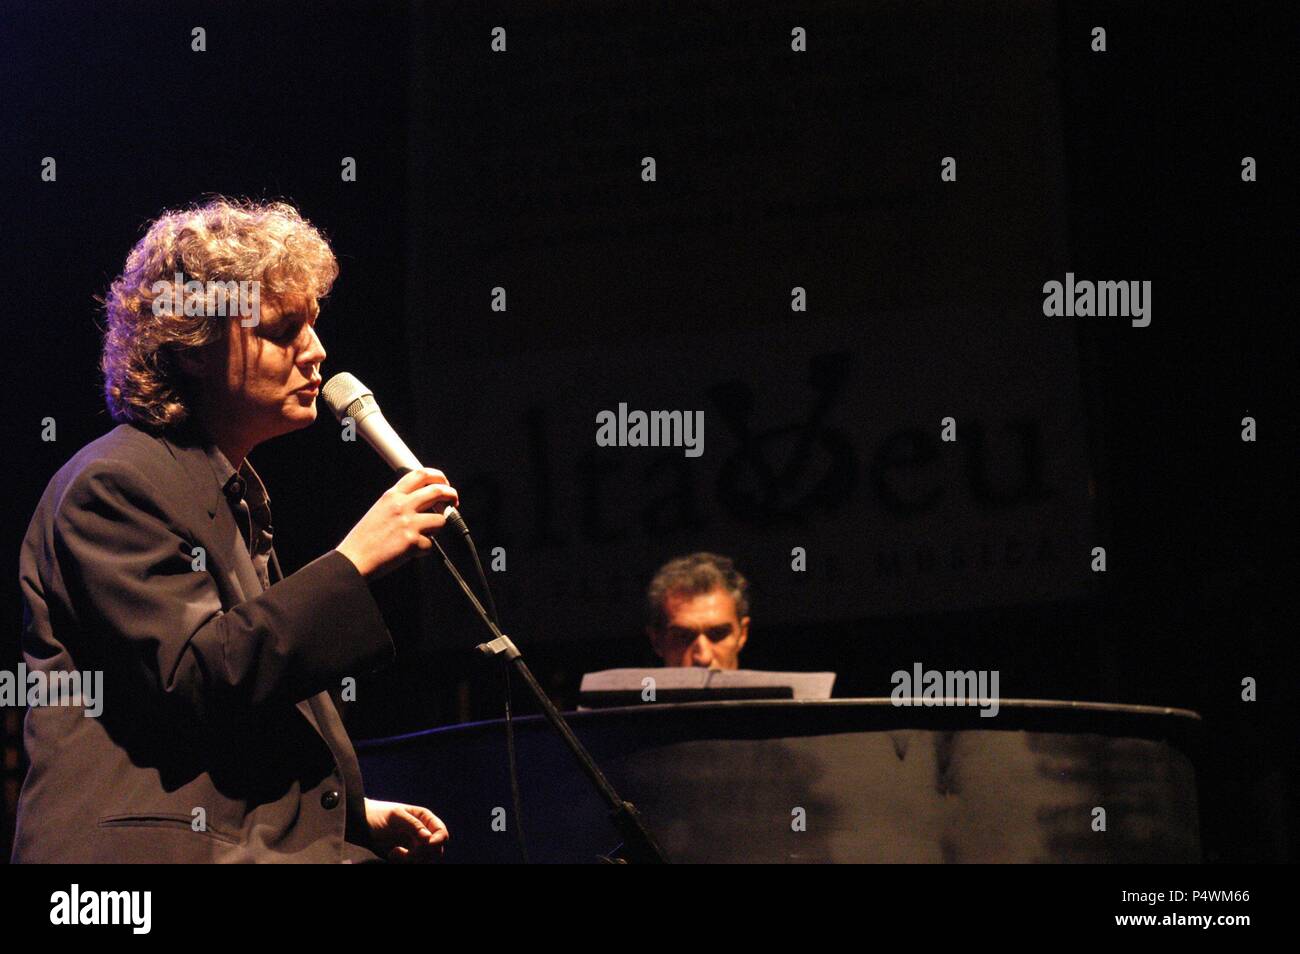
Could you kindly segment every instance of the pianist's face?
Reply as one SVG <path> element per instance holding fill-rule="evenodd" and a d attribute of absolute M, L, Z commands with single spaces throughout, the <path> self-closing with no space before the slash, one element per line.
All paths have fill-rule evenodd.
<path fill-rule="evenodd" d="M 649 630 L 652 646 L 668 667 L 698 667 L 733 670 L 739 668 L 739 655 L 747 640 L 749 617 L 737 618 L 735 599 L 722 587 L 697 596 L 669 594 L 664 603 L 665 627 Z"/>

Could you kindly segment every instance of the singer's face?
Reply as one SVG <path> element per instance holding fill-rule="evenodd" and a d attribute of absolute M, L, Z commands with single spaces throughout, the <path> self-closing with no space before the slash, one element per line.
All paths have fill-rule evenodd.
<path fill-rule="evenodd" d="M 320 309 L 316 298 L 303 295 L 278 299 L 264 299 L 260 305 L 260 321 L 254 327 L 242 327 L 238 319 L 231 320 L 224 382 L 218 382 L 218 391 L 224 391 L 221 408 L 213 408 L 213 412 L 227 414 L 244 423 L 257 442 L 307 426 L 317 418 L 316 401 L 321 381 L 320 366 L 327 355 L 315 328 Z"/>
<path fill-rule="evenodd" d="M 652 646 L 667 667 L 698 667 L 732 670 L 739 668 L 739 655 L 747 640 L 749 617 L 737 618 L 735 599 L 726 590 L 719 587 L 707 593 L 691 596 L 668 594 L 664 604 L 665 625 L 662 629 L 649 631 Z"/>

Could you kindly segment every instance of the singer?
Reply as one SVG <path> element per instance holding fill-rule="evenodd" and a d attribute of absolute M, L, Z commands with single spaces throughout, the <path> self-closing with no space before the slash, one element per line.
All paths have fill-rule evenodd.
<path fill-rule="evenodd" d="M 406 474 L 382 495 L 335 549 L 285 577 L 274 554 L 268 493 L 246 456 L 256 445 L 312 423 L 326 352 L 316 330 L 320 302 L 338 275 L 337 261 L 324 237 L 290 205 L 216 198 L 151 222 L 106 296 L 102 367 L 107 405 L 117 427 L 77 452 L 49 481 L 20 550 L 20 586 L 25 602 L 23 648 L 26 667 L 55 680 L 79 673 L 99 675 L 103 689 L 93 708 L 69 692 L 27 710 L 24 741 L 31 765 L 19 798 L 14 862 L 342 862 L 435 860 L 449 836 L 446 827 L 428 808 L 365 799 L 357 758 L 328 690 L 391 662 L 395 648 L 367 583 L 434 548 L 430 537 L 459 498 L 440 471 L 423 467 Z M 249 320 L 222 300 L 223 290 L 249 287 L 257 289 L 257 313 Z M 184 303 L 154 301 L 178 274 L 186 276 Z"/>

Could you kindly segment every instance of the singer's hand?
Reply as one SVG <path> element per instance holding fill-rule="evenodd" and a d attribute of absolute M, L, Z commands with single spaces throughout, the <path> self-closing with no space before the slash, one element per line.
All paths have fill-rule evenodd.
<path fill-rule="evenodd" d="M 446 825 L 427 808 L 399 803 L 378 801 L 365 798 L 366 817 L 377 853 L 394 863 L 425 863 L 439 859 L 449 835 Z"/>
<path fill-rule="evenodd" d="M 445 525 L 443 513 L 447 506 L 459 504 L 457 491 L 447 484 L 445 474 L 433 468 L 425 468 L 404 474 L 394 486 L 387 490 L 336 548 L 349 558 L 363 576 L 376 579 L 434 548 L 429 534 Z"/>

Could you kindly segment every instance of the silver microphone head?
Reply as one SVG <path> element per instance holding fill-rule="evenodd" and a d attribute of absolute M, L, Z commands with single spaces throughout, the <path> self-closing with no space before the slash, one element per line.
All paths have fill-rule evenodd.
<path fill-rule="evenodd" d="M 321 395 L 340 423 L 347 417 L 351 417 L 364 437 L 388 464 L 397 470 L 405 471 L 420 468 L 420 463 L 380 414 L 368 427 L 360 428 L 361 421 L 380 410 L 372 392 L 350 373 L 342 372 L 333 376 L 322 386 Z M 454 506 L 444 508 L 445 519 L 462 534 L 468 536 L 469 532 L 464 520 Z"/>
<path fill-rule="evenodd" d="M 323 386 L 321 396 L 330 408 L 337 420 L 342 422 L 345 417 L 350 417 L 359 424 L 364 418 L 378 410 L 378 406 L 371 391 L 367 388 L 351 373 L 342 372 L 330 378 Z"/>

